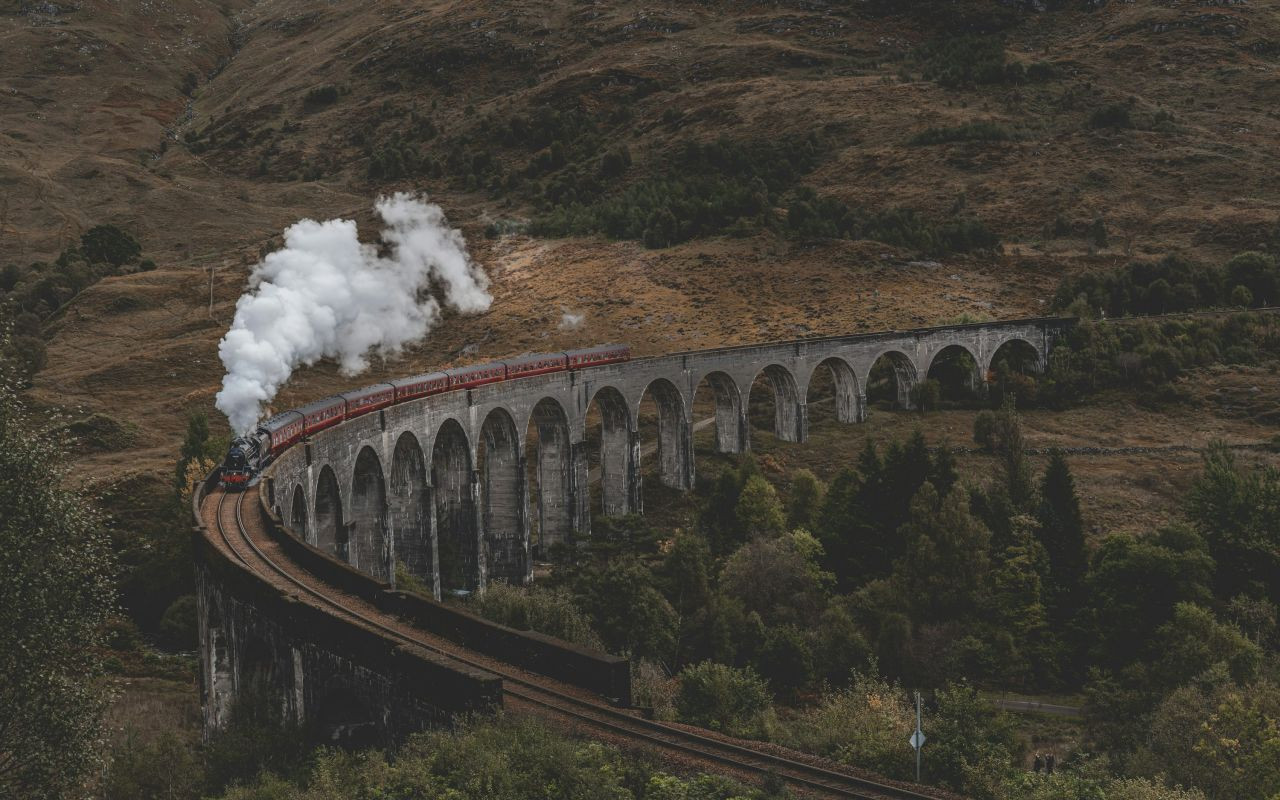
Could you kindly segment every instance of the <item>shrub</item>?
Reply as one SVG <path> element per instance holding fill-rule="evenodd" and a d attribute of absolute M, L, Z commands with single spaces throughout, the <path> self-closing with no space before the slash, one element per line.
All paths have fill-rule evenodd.
<path fill-rule="evenodd" d="M 1236 285 L 1230 295 L 1230 304 L 1239 308 L 1247 308 L 1253 305 L 1253 297 L 1252 293 L 1246 286 L 1240 285 Z"/>
<path fill-rule="evenodd" d="M 82 235 L 80 252 L 90 264 L 107 263 L 117 267 L 132 261 L 140 255 L 141 245 L 130 235 L 115 225 L 98 225 L 91 228 Z"/>
<path fill-rule="evenodd" d="M 318 108 L 333 104 L 339 97 L 339 90 L 337 86 L 330 84 L 320 86 L 311 88 L 304 97 L 303 104 L 309 108 Z"/>
<path fill-rule="evenodd" d="M 973 441 L 986 450 L 995 450 L 997 445 L 997 432 L 999 424 L 996 413 L 992 411 L 982 411 L 974 419 Z"/>
<path fill-rule="evenodd" d="M 679 691 L 676 701 L 677 714 L 682 721 L 735 735 L 748 736 L 759 735 L 764 729 L 764 717 L 770 706 L 770 698 L 767 686 L 763 679 L 750 668 L 739 668 L 708 661 L 686 668 L 679 676 Z"/>
<path fill-rule="evenodd" d="M 575 604 L 572 595 L 564 589 L 535 586 L 526 588 L 493 582 L 485 593 L 474 601 L 475 610 L 483 617 L 519 630 L 532 630 L 586 647 L 602 651 L 605 646 L 592 628 L 588 617 Z"/>
<path fill-rule="evenodd" d="M 1114 103 L 1095 109 L 1089 117 L 1089 126 L 1095 129 L 1107 128 L 1120 129 L 1127 129 L 1133 127 L 1130 111 L 1125 104 Z"/>
<path fill-rule="evenodd" d="M 998 123 L 991 121 L 980 121 L 957 126 L 931 127 L 911 137 L 907 144 L 916 145 L 929 145 L 953 142 L 978 141 L 1007 141 L 1014 138 L 1013 133 Z"/>

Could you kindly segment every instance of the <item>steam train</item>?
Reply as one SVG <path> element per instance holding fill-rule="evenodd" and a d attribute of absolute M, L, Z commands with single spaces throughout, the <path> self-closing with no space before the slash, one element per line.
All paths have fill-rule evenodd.
<path fill-rule="evenodd" d="M 605 345 L 596 347 L 551 354 L 533 354 L 506 361 L 459 368 L 409 377 L 369 386 L 316 401 L 299 409 L 282 412 L 266 420 L 251 435 L 233 439 L 221 468 L 221 485 L 229 489 L 242 489 L 279 454 L 301 439 L 345 421 L 400 403 L 454 390 L 469 389 L 488 384 L 557 372 L 576 370 L 628 361 L 631 357 L 629 348 L 622 345 Z"/>

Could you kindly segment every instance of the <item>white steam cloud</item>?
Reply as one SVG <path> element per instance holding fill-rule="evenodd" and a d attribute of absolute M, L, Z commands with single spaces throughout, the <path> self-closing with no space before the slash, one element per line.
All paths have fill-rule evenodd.
<path fill-rule="evenodd" d="M 559 326 L 559 330 L 577 330 L 583 325 L 585 318 L 585 314 L 564 310 Z"/>
<path fill-rule="evenodd" d="M 405 344 L 423 338 L 439 318 L 439 302 L 427 292 L 433 282 L 442 289 L 446 305 L 462 313 L 486 312 L 492 302 L 485 273 L 470 261 L 461 232 L 448 228 L 441 208 L 407 192 L 379 198 L 374 207 L 386 224 L 381 236 L 390 257 L 379 257 L 376 246 L 359 243 L 355 221 L 335 218 L 320 223 L 306 218 L 284 230 L 285 247 L 268 255 L 253 271 L 247 292 L 238 300 L 234 320 L 220 344 L 219 355 L 227 371 L 215 402 L 238 434 L 250 431 L 295 368 L 329 357 L 337 359 L 344 374 L 354 375 L 366 369 L 370 350 L 385 356 L 398 354 Z"/>

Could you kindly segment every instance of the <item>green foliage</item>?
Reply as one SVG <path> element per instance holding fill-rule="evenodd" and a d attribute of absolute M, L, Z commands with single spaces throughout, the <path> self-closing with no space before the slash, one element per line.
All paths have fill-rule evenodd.
<path fill-rule="evenodd" d="M 1280 792 L 1280 690 L 1275 683 L 1266 681 L 1244 686 L 1225 684 L 1208 687 L 1187 686 L 1172 693 L 1162 702 L 1152 718 L 1147 746 L 1135 761 L 1139 769 L 1167 774 L 1170 781 L 1197 788 L 1210 797 L 1269 798 Z"/>
<path fill-rule="evenodd" d="M 726 560 L 720 575 L 719 583 L 722 594 L 739 602 L 747 612 L 757 614 L 767 625 L 792 624 L 808 627 L 817 620 L 825 604 L 826 593 L 832 582 L 832 576 L 820 568 L 821 548 L 813 537 L 801 530 L 791 534 L 770 539 L 756 538 L 747 542 Z"/>
<path fill-rule="evenodd" d="M 1015 137 L 1009 129 L 994 121 L 979 121 L 956 126 L 930 127 L 912 136 L 908 142 L 909 145 L 922 146 L 958 142 L 1008 141 Z"/>
<path fill-rule="evenodd" d="M 943 499 L 931 483 L 925 483 L 911 501 L 908 519 L 898 533 L 906 541 L 906 549 L 895 571 L 895 577 L 910 600 L 916 619 L 929 621 L 965 615 L 975 610 L 989 569 L 990 531 L 970 514 L 968 494 L 962 489 L 954 489 Z"/>
<path fill-rule="evenodd" d="M 1175 606 L 1180 602 L 1207 603 L 1212 596 L 1210 586 L 1214 565 L 1205 543 L 1195 532 L 1185 528 L 1168 528 L 1140 540 L 1126 534 L 1114 534 L 1106 538 L 1095 553 L 1086 584 L 1090 601 L 1083 624 L 1090 630 L 1092 663 L 1119 668 L 1146 657 L 1150 634 L 1172 618 Z"/>
<path fill-rule="evenodd" d="M 82 234 L 80 252 L 90 264 L 100 264 L 105 263 L 117 268 L 138 258 L 141 252 L 141 245 L 129 234 L 115 225 L 97 225 Z"/>
<path fill-rule="evenodd" d="M 1236 626 L 1216 620 L 1211 610 L 1186 602 L 1175 605 L 1172 618 L 1155 632 L 1155 649 L 1162 657 L 1153 663 L 1151 672 L 1161 687 L 1171 689 L 1182 685 L 1220 664 L 1233 681 L 1242 684 L 1256 679 L 1262 660 L 1261 649 L 1242 634 Z"/>
<path fill-rule="evenodd" d="M 659 660 L 670 658 L 674 652 L 677 627 L 676 611 L 658 589 L 653 574 L 643 565 L 633 560 L 618 559 L 613 561 L 601 570 L 591 569 L 579 575 L 574 587 L 581 607 L 590 610 L 592 626 L 609 652 Z"/>
<path fill-rule="evenodd" d="M 1040 503 L 1037 513 L 1039 539 L 1048 557 L 1050 580 L 1047 601 L 1054 624 L 1060 626 L 1076 616 L 1084 601 L 1084 583 L 1088 566 L 1083 517 L 1072 474 L 1066 459 L 1060 450 L 1055 449 L 1050 454 L 1050 459 L 1040 484 Z"/>
<path fill-rule="evenodd" d="M 972 798 L 1001 798 L 1000 789 L 1004 779 L 1021 759 L 1022 751 L 1012 719 L 1005 713 L 997 711 L 969 685 L 952 684 L 937 693 L 935 710 L 930 721 L 931 736 L 928 745 L 927 769 L 931 781 L 956 790 Z"/>
<path fill-rule="evenodd" d="M 592 628 L 587 615 L 576 605 L 570 592 L 562 588 L 537 586 L 521 587 L 495 582 L 490 584 L 485 593 L 475 598 L 473 608 L 483 617 L 519 630 L 533 630 L 593 649 L 604 650 L 604 644 Z"/>
<path fill-rule="evenodd" d="M 679 674 L 679 692 L 676 702 L 677 712 L 681 721 L 738 736 L 760 736 L 767 725 L 766 714 L 770 706 L 770 695 L 765 681 L 749 668 L 741 669 L 708 661 L 687 668 Z"/>
<path fill-rule="evenodd" d="M 991 249 L 999 245 L 999 237 L 978 220 L 960 217 L 939 221 L 929 220 L 912 209 L 892 208 L 876 211 L 852 208 L 835 198 L 818 198 L 812 190 L 803 187 L 796 192 L 796 198 L 789 206 L 787 224 L 792 234 L 806 238 L 828 238 L 869 239 L 934 255 L 941 255 Z"/>
<path fill-rule="evenodd" d="M 98 766 L 100 723 L 106 700 L 106 688 L 100 680 L 107 619 L 115 609 L 114 558 L 97 513 L 79 492 L 66 488 L 65 443 L 59 436 L 43 433 L 13 394 L 10 369 L 0 363 L 0 509 L 0 546 L 6 556 L 0 561 L 0 708 L 4 709 L 0 733 L 0 797 L 77 797 Z"/>
<path fill-rule="evenodd" d="M 854 672 L 847 688 L 825 695 L 816 706 L 804 710 L 788 721 L 780 736 L 783 744 L 898 779 L 914 779 L 914 758 L 910 747 L 904 746 L 915 726 L 915 712 L 902 687 L 879 676 L 873 671 L 868 673 Z"/>
<path fill-rule="evenodd" d="M 792 473 L 787 506 L 787 526 L 791 529 L 801 528 L 812 530 L 817 520 L 817 514 L 825 498 L 826 486 L 812 471 L 802 468 Z"/>
<path fill-rule="evenodd" d="M 1275 521 L 1280 517 L 1280 471 L 1269 465 L 1249 466 L 1239 463 L 1234 453 L 1221 443 L 1215 443 L 1204 455 L 1202 471 L 1188 494 L 1188 513 L 1208 544 L 1208 549 L 1217 566 L 1214 584 L 1219 597 L 1243 595 L 1268 599 L 1273 603 L 1280 603 L 1280 529 Z"/>
<path fill-rule="evenodd" d="M 1126 388 L 1137 390 L 1139 403 L 1156 405 L 1181 399 L 1174 382 L 1187 370 L 1214 364 L 1250 364 L 1280 356 L 1280 327 L 1270 315 L 1240 315 L 1228 317 L 1118 323 L 1081 322 L 1056 344 L 1049 357 L 1048 371 L 1039 381 L 1039 401 L 1051 407 L 1064 407 L 1107 389 Z"/>
<path fill-rule="evenodd" d="M 921 433 L 917 431 L 908 441 L 891 443 L 883 456 L 869 440 L 854 469 L 844 469 L 833 478 L 817 520 L 815 533 L 825 552 L 824 566 L 835 574 L 841 587 L 851 588 L 890 574 L 894 564 L 905 552 L 905 542 L 896 532 L 908 519 L 910 501 L 927 480 L 940 491 L 949 491 L 955 477 L 948 467 L 949 457 L 939 453 L 931 457 Z"/>
<path fill-rule="evenodd" d="M 991 451 L 996 449 L 998 424 L 996 415 L 993 411 L 985 410 L 978 413 L 975 417 L 973 431 L 973 441 L 985 450 Z"/>
<path fill-rule="evenodd" d="M 747 479 L 740 493 L 735 512 L 739 529 L 748 538 L 763 536 L 776 536 L 784 530 L 785 520 L 781 503 L 773 486 L 762 475 L 754 475 Z"/>
<path fill-rule="evenodd" d="M 1053 306 L 1056 310 L 1065 310 L 1082 298 L 1095 316 L 1099 312 L 1109 316 L 1156 314 L 1230 305 L 1251 307 L 1268 305 L 1280 299 L 1280 270 L 1274 257 L 1262 253 L 1246 252 L 1235 256 L 1220 267 L 1189 262 L 1177 256 L 1168 256 L 1156 262 L 1134 262 L 1117 270 L 1064 277 L 1055 295 Z M 1090 236 L 1098 239 L 1100 231 L 1094 231 Z M 1245 292 L 1236 292 L 1236 287 L 1244 287 Z"/>

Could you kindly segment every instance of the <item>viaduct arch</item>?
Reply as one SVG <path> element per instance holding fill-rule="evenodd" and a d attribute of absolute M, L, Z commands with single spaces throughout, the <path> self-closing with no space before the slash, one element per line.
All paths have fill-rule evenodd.
<path fill-rule="evenodd" d="M 767 386 L 774 407 L 773 430 L 780 440 L 802 442 L 808 434 L 808 393 L 820 371 L 830 373 L 837 421 L 853 424 L 867 421 L 869 392 L 910 409 L 911 387 L 953 354 L 962 354 L 966 380 L 980 392 L 998 360 L 1041 371 L 1054 341 L 1075 323 L 1071 319 L 1041 318 L 773 343 L 681 353 L 570 372 L 552 373 L 436 395 L 349 420 L 289 449 L 263 475 L 277 513 L 301 537 L 380 580 L 394 583 L 398 566 L 431 587 L 436 595 L 482 591 L 491 580 L 524 583 L 532 579 L 532 560 L 549 549 L 590 535 L 592 470 L 598 470 L 600 507 L 605 516 L 642 512 L 641 405 L 656 407 L 657 478 L 665 485 L 685 491 L 694 486 L 693 401 L 700 388 L 709 389 L 714 402 L 716 449 L 733 454 L 751 449 L 748 414 L 754 386 Z"/>

